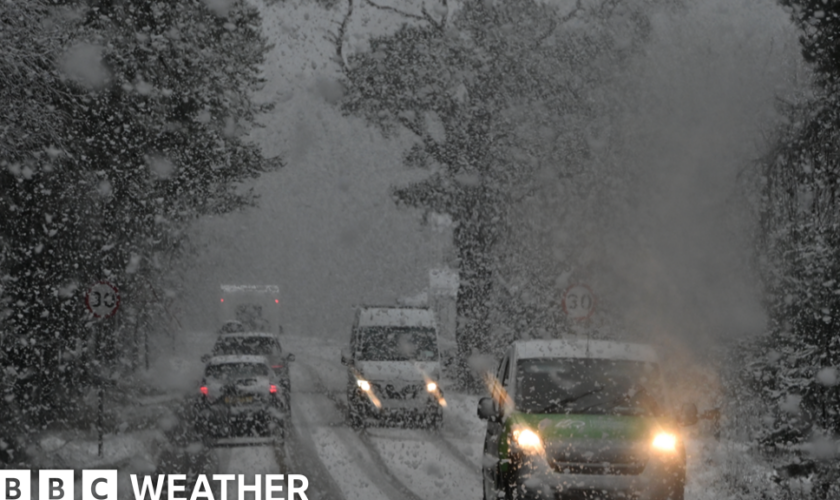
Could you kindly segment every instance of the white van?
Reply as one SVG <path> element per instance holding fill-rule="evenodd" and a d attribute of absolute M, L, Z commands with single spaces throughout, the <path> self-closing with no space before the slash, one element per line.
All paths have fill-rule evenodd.
<path fill-rule="evenodd" d="M 426 427 L 437 428 L 442 424 L 445 402 L 440 384 L 441 369 L 437 323 L 433 311 L 425 308 L 401 307 L 362 307 L 357 310 L 350 341 L 350 349 L 342 351 L 342 363 L 348 367 L 347 403 L 349 423 L 355 427 L 363 427 L 373 422 L 397 425 L 418 424 Z"/>

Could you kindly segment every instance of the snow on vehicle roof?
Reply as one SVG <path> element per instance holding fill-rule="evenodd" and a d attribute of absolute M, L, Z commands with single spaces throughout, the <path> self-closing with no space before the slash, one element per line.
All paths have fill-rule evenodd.
<path fill-rule="evenodd" d="M 513 342 L 519 359 L 536 358 L 585 358 L 608 359 L 657 362 L 657 356 L 652 347 L 644 344 L 593 340 L 531 340 Z"/>
<path fill-rule="evenodd" d="M 227 293 L 246 292 L 268 293 L 279 294 L 280 290 L 278 285 L 228 285 L 222 284 L 220 286 L 222 291 Z"/>
<path fill-rule="evenodd" d="M 376 307 L 361 308 L 359 319 L 359 327 L 384 326 L 411 326 L 435 328 L 436 324 L 434 314 L 430 309 L 416 308 L 398 308 Z"/>
<path fill-rule="evenodd" d="M 257 355 L 240 355 L 235 354 L 231 355 L 222 355 L 213 357 L 206 363 L 209 365 L 216 365 L 236 363 L 268 364 L 268 360 L 265 356 Z"/>
<path fill-rule="evenodd" d="M 278 335 L 270 332 L 230 332 L 220 334 L 220 338 L 227 338 L 250 337 L 274 338 Z"/>

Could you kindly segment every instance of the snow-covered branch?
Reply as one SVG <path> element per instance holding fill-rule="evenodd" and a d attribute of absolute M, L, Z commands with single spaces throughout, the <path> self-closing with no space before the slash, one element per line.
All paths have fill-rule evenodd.
<path fill-rule="evenodd" d="M 353 12 L 353 6 L 354 8 L 353 0 L 348 0 L 348 9 L 339 26 L 338 33 L 335 38 L 336 52 L 339 64 L 340 64 L 345 72 L 346 72 L 349 66 L 347 57 L 344 51 L 344 41 L 346 37 L 347 28 Z"/>
<path fill-rule="evenodd" d="M 380 10 L 392 12 L 398 14 L 407 18 L 419 20 L 427 20 L 424 16 L 419 15 L 408 12 L 391 6 L 382 5 L 378 4 L 371 0 L 365 0 L 368 5 L 375 8 Z"/>

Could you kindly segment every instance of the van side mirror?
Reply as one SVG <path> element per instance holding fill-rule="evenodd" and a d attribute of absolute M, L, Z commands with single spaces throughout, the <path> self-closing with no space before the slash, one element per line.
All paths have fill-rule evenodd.
<path fill-rule="evenodd" d="M 680 424 L 684 426 L 690 426 L 696 424 L 698 421 L 698 409 L 694 403 L 684 403 L 681 407 L 677 415 L 677 419 Z"/>
<path fill-rule="evenodd" d="M 490 397 L 483 397 L 479 400 L 478 405 L 477 414 L 479 418 L 483 420 L 494 421 L 498 420 L 498 414 L 495 407 L 494 403 Z"/>
<path fill-rule="evenodd" d="M 342 348 L 341 353 L 341 361 L 342 365 L 348 366 L 352 366 L 354 364 L 353 359 L 348 350 Z"/>
<path fill-rule="evenodd" d="M 289 353 L 287 356 L 287 360 L 290 362 L 294 362 L 295 360 L 295 356 L 293 353 Z"/>
<path fill-rule="evenodd" d="M 211 355 L 209 354 L 203 354 L 200 359 L 202 363 L 206 363 L 205 364 L 211 359 Z"/>

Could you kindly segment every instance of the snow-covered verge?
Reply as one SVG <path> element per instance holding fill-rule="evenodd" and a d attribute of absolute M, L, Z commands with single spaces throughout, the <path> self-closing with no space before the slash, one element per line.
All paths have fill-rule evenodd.
<path fill-rule="evenodd" d="M 154 469 L 152 462 L 156 447 L 165 439 L 163 433 L 157 430 L 147 430 L 121 434 L 106 434 L 103 438 L 102 456 L 98 455 L 98 440 L 97 433 L 93 431 L 79 432 L 47 432 L 30 451 L 33 455 L 35 464 L 41 469 L 52 468 L 102 468 L 108 466 L 133 465 L 137 467 Z"/>
<path fill-rule="evenodd" d="M 831 490 L 818 495 L 819 488 L 832 488 L 831 483 L 825 482 L 825 469 L 821 478 L 811 466 L 814 456 L 806 450 L 789 449 L 762 453 L 753 445 L 725 440 L 719 441 L 707 438 L 694 438 L 687 443 L 688 467 L 686 497 L 695 500 L 786 500 L 809 498 L 833 498 Z M 816 468 L 837 468 L 836 461 L 817 462 Z M 840 442 L 832 442 L 831 446 L 840 449 Z"/>
<path fill-rule="evenodd" d="M 772 469 L 753 453 L 748 446 L 706 438 L 694 438 L 687 441 L 687 474 L 686 497 L 695 500 L 766 499 L 772 485 Z"/>
<path fill-rule="evenodd" d="M 153 474 L 156 469 L 159 452 L 166 438 L 161 430 L 151 429 L 140 431 L 104 435 L 101 457 L 98 452 L 98 437 L 96 431 L 49 431 L 42 434 L 39 440 L 28 447 L 27 451 L 33 471 L 32 498 L 39 498 L 38 487 L 38 471 L 44 469 L 74 469 L 76 478 L 76 498 L 81 498 L 81 469 L 115 469 L 120 472 L 118 490 L 121 498 L 131 498 L 130 474 Z"/>

